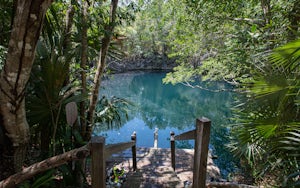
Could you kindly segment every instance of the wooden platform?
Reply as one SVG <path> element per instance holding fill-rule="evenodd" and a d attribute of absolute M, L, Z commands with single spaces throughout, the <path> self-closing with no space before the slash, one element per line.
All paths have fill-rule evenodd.
<path fill-rule="evenodd" d="M 171 154 L 170 149 L 154 148 L 139 148 L 137 152 L 137 170 L 133 172 L 132 166 L 131 151 L 127 150 L 121 153 L 115 154 L 110 158 L 108 159 L 107 164 L 108 168 L 114 165 L 124 166 L 128 173 L 128 177 L 127 182 L 124 183 L 123 188 L 166 188 L 168 187 L 173 188 L 180 188 L 184 187 L 184 182 L 192 182 L 193 178 L 193 172 L 192 174 L 193 166 L 193 161 L 194 149 L 176 149 L 176 168 L 174 172 L 171 163 Z M 220 172 L 218 168 L 214 164 L 209 154 L 207 165 L 207 180 L 209 181 L 212 177 L 216 179 L 220 178 Z"/>

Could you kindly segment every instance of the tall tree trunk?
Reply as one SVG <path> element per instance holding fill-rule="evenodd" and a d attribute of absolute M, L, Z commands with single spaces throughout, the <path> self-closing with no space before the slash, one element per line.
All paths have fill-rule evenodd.
<path fill-rule="evenodd" d="M 272 0 L 261 0 L 261 5 L 263 12 L 264 17 L 265 25 L 269 24 L 271 20 L 271 10 L 270 1 Z"/>
<path fill-rule="evenodd" d="M 81 65 L 80 63 L 81 71 L 81 80 L 82 94 L 84 94 L 84 96 L 87 92 L 86 77 L 86 67 L 88 59 L 88 40 L 87 36 L 88 24 L 87 25 L 88 19 L 88 10 L 89 6 L 87 1 L 84 1 L 83 3 L 82 16 L 82 36 L 81 42 L 82 46 L 81 55 Z M 85 115 L 86 109 L 86 102 L 84 101 L 83 100 L 80 104 L 80 121 L 82 129 L 82 131 L 81 133 L 83 137 L 86 135 L 86 124 L 87 126 L 86 117 L 86 113 Z"/>
<path fill-rule="evenodd" d="M 261 7 L 263 12 L 264 20 L 264 25 L 266 26 L 270 24 L 271 22 L 272 17 L 271 10 L 271 4 L 270 6 L 271 0 L 261 0 Z M 267 49 L 265 50 L 270 50 L 274 48 L 274 35 L 272 31 L 272 27 L 266 27 L 266 34 L 268 34 L 267 38 L 268 42 Z"/>
<path fill-rule="evenodd" d="M 293 7 L 291 11 L 288 16 L 290 22 L 290 26 L 288 32 L 289 41 L 295 40 L 297 37 L 297 33 L 299 29 L 300 19 L 300 0 L 296 0 L 294 3 Z"/>
<path fill-rule="evenodd" d="M 88 38 L 87 34 L 88 28 L 88 12 L 89 4 L 87 0 L 85 0 L 81 2 L 82 6 L 81 13 L 82 18 L 81 23 L 82 27 L 81 36 L 81 61 L 80 65 L 81 71 L 80 73 L 81 77 L 81 86 L 82 90 L 81 91 L 82 95 L 86 95 L 87 93 L 86 71 L 86 67 L 88 59 Z M 84 159 L 78 161 L 77 160 L 74 171 L 78 187 L 83 187 L 84 177 L 83 177 L 81 172 L 85 171 L 86 160 Z M 80 104 L 79 110 L 81 130 L 81 134 L 83 138 L 85 137 L 86 133 L 87 122 L 86 121 L 86 101 L 81 101 Z"/>
<path fill-rule="evenodd" d="M 63 47 L 63 54 L 66 55 L 71 46 L 71 40 L 70 42 L 72 28 L 73 24 L 73 20 L 75 11 L 74 4 L 74 0 L 70 0 L 70 3 L 66 13 L 65 22 L 64 34 Z M 64 85 L 65 85 L 69 84 L 70 80 L 70 78 L 68 74 L 64 83 Z M 68 68 L 69 70 L 70 65 L 68 62 Z"/>
<path fill-rule="evenodd" d="M 86 139 L 89 140 L 91 136 L 93 121 L 95 110 L 96 104 L 97 104 L 100 85 L 106 62 L 106 57 L 109 46 L 114 28 L 115 24 L 116 11 L 118 3 L 118 0 L 111 0 L 110 18 L 110 22 L 109 23 L 105 28 L 105 34 L 102 40 L 102 44 L 99 55 L 99 59 L 98 61 L 96 74 L 94 78 L 94 86 L 92 91 L 92 95 L 90 99 L 90 103 L 88 113 L 88 119 L 89 125 L 87 129 Z"/>
<path fill-rule="evenodd" d="M 73 23 L 73 19 L 75 11 L 74 5 L 72 4 L 74 4 L 73 0 L 71 0 L 68 8 L 66 13 L 65 22 L 64 37 L 63 46 L 63 50 L 67 50 L 70 45 L 70 40 L 72 27 Z"/>
<path fill-rule="evenodd" d="M 26 119 L 25 106 L 25 88 L 29 78 L 34 59 L 36 46 L 40 33 L 45 14 L 48 8 L 51 4 L 53 0 L 18 0 L 16 4 L 16 8 L 11 35 L 8 47 L 8 52 L 5 64 L 0 76 L 0 113 L 2 121 L 0 125 L 3 129 L 11 143 L 6 149 L 5 153 L 12 153 L 13 157 L 6 156 L 2 159 L 12 159 L 7 161 L 0 161 L 8 167 L 4 171 L 10 171 L 9 175 L 17 171 L 21 170 L 25 157 L 27 145 L 29 141 L 29 127 Z M 9 169 L 10 165 L 14 167 L 13 171 Z"/>

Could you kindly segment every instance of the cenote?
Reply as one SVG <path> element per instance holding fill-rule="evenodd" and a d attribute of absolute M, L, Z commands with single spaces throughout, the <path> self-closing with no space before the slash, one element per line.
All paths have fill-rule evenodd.
<path fill-rule="evenodd" d="M 137 134 L 137 147 L 153 147 L 154 139 L 154 132 L 157 127 L 158 131 L 158 147 L 163 148 L 170 148 L 170 132 L 173 131 L 178 134 L 195 128 L 195 122 L 196 118 L 203 117 L 209 118 L 212 122 L 210 142 L 210 149 L 214 155 L 219 156 L 214 161 L 221 170 L 223 177 L 225 177 L 236 168 L 234 160 L 225 145 L 228 141 L 229 127 L 231 114 L 230 109 L 234 97 L 234 93 L 228 91 L 216 92 L 188 87 L 181 84 L 174 85 L 161 83 L 167 73 L 155 72 L 137 72 L 133 73 L 127 73 L 111 75 L 102 82 L 102 86 L 99 97 L 105 96 L 109 98 L 113 96 L 123 98 L 133 103 L 133 105 L 129 106 L 128 119 L 121 125 L 108 130 L 104 125 L 96 128 L 94 134 L 105 136 L 107 143 L 111 143 L 126 142 L 130 140 L 130 136 L 134 130 Z M 230 89 L 230 86 L 225 83 L 216 82 L 212 83 L 198 82 L 204 87 L 213 90 L 223 90 Z M 178 141 L 175 148 L 193 148 L 194 141 Z"/>

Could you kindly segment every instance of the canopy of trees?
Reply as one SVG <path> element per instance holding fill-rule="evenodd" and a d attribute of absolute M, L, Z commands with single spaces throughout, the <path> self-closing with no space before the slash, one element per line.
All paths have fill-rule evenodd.
<path fill-rule="evenodd" d="M 138 57 L 157 56 L 166 56 L 177 61 L 177 67 L 164 78 L 164 83 L 182 83 L 188 85 L 200 76 L 202 80 L 227 82 L 236 86 L 236 91 L 241 93 L 240 98 L 236 102 L 236 106 L 233 110 L 234 114 L 234 125 L 229 125 L 232 135 L 232 143 L 228 146 L 236 156 L 240 158 L 243 166 L 257 182 L 264 180 L 271 175 L 272 182 L 266 182 L 271 186 L 293 186 L 297 183 L 299 159 L 299 67 L 299 51 L 300 1 L 262 0 L 245 1 L 241 0 L 225 1 L 214 0 L 178 1 L 174 0 L 164 1 L 153 0 L 142 3 L 135 22 L 125 29 L 129 39 L 126 44 L 130 55 Z"/>

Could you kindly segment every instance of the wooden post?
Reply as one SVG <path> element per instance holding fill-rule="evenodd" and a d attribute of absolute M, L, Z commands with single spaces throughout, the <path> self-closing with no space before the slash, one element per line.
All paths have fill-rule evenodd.
<path fill-rule="evenodd" d="M 136 153 L 136 132 L 133 132 L 132 136 L 131 134 L 131 140 L 135 142 L 135 145 L 132 146 L 132 153 L 133 167 L 134 172 L 137 168 L 137 164 Z"/>
<path fill-rule="evenodd" d="M 158 128 L 155 128 L 154 135 L 154 148 L 157 148 L 158 146 Z"/>
<path fill-rule="evenodd" d="M 170 143 L 171 147 L 170 145 L 171 149 L 171 161 L 173 170 L 175 171 L 175 133 L 172 131 L 170 134 Z"/>
<path fill-rule="evenodd" d="M 105 188 L 105 179 L 106 181 L 105 172 L 105 138 L 100 136 L 96 136 L 91 138 L 91 160 L 92 168 L 91 166 L 92 174 L 92 188 Z"/>
<path fill-rule="evenodd" d="M 205 188 L 206 184 L 206 177 L 207 163 L 208 149 L 210 136 L 210 132 L 211 122 L 210 120 L 206 118 L 201 118 L 203 119 L 197 119 L 196 122 L 196 132 L 194 156 L 194 160 L 193 179 L 193 188 Z"/>

